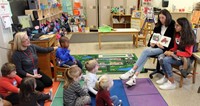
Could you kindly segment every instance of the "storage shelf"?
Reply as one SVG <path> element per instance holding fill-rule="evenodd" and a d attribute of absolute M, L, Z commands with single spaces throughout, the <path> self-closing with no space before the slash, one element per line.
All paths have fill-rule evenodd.
<path fill-rule="evenodd" d="M 113 28 L 130 28 L 131 26 L 131 15 L 124 15 L 112 14 L 111 17 L 111 24 Z M 113 23 L 115 22 L 120 22 L 118 23 Z M 122 22 L 124 23 L 119 23 Z"/>

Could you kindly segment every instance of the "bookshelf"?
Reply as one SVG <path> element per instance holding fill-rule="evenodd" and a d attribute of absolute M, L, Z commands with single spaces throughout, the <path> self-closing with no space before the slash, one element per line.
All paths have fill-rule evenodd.
<path fill-rule="evenodd" d="M 120 15 L 112 14 L 111 17 L 111 26 L 114 28 L 130 28 L 131 26 L 131 15 Z"/>
<path fill-rule="evenodd" d="M 39 8 L 40 9 L 35 9 L 25 10 L 25 14 L 27 15 L 31 15 L 32 20 L 35 21 L 34 14 L 33 16 L 33 11 L 36 11 L 37 17 L 39 19 L 37 19 L 39 22 L 39 24 L 43 24 L 46 23 L 47 20 L 50 21 L 54 20 L 61 17 L 62 12 L 63 13 L 61 8 L 59 7 L 50 7 L 50 5 L 48 1 L 49 0 L 40 0 L 40 2 L 38 2 Z M 49 6 L 49 8 L 41 9 L 42 8 L 39 4 L 39 3 L 44 5 L 45 6 Z M 60 3 L 60 0 L 57 1 Z"/>

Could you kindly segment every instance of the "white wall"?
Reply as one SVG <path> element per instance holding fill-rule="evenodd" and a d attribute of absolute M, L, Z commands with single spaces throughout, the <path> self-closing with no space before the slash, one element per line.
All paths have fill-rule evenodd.
<path fill-rule="evenodd" d="M 172 10 L 172 5 L 175 5 L 176 7 L 176 9 L 185 8 L 185 11 L 189 11 L 190 10 L 191 11 L 192 10 L 195 3 L 200 2 L 200 0 L 169 0 L 169 4 L 167 8 L 168 10 Z M 152 3 L 154 7 L 157 7 L 162 8 L 162 0 L 151 0 L 154 2 Z"/>
<path fill-rule="evenodd" d="M 9 46 L 8 42 L 13 39 L 12 30 L 11 28 L 7 28 L 5 29 L 1 20 L 0 21 L 0 69 L 2 65 L 6 62 L 8 62 L 7 53 L 8 55 L 8 49 L 10 49 L 10 44 Z M 2 1 L 0 0 L 0 4 Z M 6 1 L 8 0 L 3 0 Z"/>

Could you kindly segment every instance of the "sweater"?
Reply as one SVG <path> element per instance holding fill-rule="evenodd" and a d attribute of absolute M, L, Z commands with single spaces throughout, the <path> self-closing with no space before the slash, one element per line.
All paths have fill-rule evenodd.
<path fill-rule="evenodd" d="M 79 97 L 84 96 L 89 96 L 89 95 L 86 90 L 84 90 L 81 86 L 79 82 L 75 81 L 71 83 L 68 87 L 69 88 L 64 89 L 63 94 L 63 101 L 65 105 L 66 106 L 75 106 L 76 99 Z"/>
<path fill-rule="evenodd" d="M 38 69 L 38 58 L 37 53 L 48 53 L 54 50 L 53 47 L 43 48 L 36 45 L 31 45 L 29 46 L 28 46 L 26 50 L 22 51 L 14 51 L 13 56 L 12 55 L 13 62 L 16 66 L 17 74 L 22 75 L 20 76 L 26 77 L 27 72 L 28 73 L 33 75 L 33 69 Z"/>
<path fill-rule="evenodd" d="M 179 43 L 180 43 L 180 39 L 181 37 L 179 33 L 177 33 L 175 34 L 174 47 L 169 50 L 177 53 L 176 54 L 177 56 L 186 57 L 191 57 L 192 56 L 193 48 L 194 45 L 188 45 L 183 49 L 185 50 L 180 50 Z"/>
<path fill-rule="evenodd" d="M 168 50 L 172 48 L 174 44 L 173 45 L 174 41 L 173 43 L 175 28 L 174 29 L 175 23 L 176 22 L 172 20 L 170 24 L 169 25 L 168 27 L 167 25 L 167 30 L 165 31 L 164 36 L 170 37 L 171 39 L 171 40 L 168 47 L 164 47 L 163 51 L 164 53 L 167 49 Z M 161 35 L 161 29 L 162 25 L 155 27 L 153 31 L 153 33 L 160 33 Z M 150 46 L 150 43 L 152 36 L 151 36 L 148 43 L 148 46 Z M 158 48 L 158 46 L 153 47 L 156 48 Z"/>
<path fill-rule="evenodd" d="M 65 64 L 69 61 L 73 61 L 74 63 L 75 59 L 74 57 L 70 55 L 70 50 L 69 50 L 66 48 L 58 48 L 56 51 L 56 56 L 61 62 L 60 61 L 60 66 L 64 66 L 62 65 Z"/>
<path fill-rule="evenodd" d="M 96 106 L 113 106 L 112 100 L 111 100 L 110 96 L 110 92 L 106 90 L 103 90 L 101 87 L 98 91 L 97 95 L 96 96 Z"/>
<path fill-rule="evenodd" d="M 45 94 L 41 92 L 36 91 L 32 93 L 31 93 L 29 98 L 30 99 L 26 101 L 25 98 L 20 98 L 19 101 L 19 106 L 40 106 L 38 103 L 38 101 L 44 101 L 50 98 L 50 95 L 49 94 Z"/>
<path fill-rule="evenodd" d="M 89 72 L 86 74 L 85 81 L 85 83 L 89 91 L 95 95 L 97 94 L 97 91 L 94 89 L 97 81 L 97 75 L 93 73 Z"/>
<path fill-rule="evenodd" d="M 0 96 L 1 94 L 4 98 L 8 96 L 12 93 L 19 93 L 19 90 L 18 85 L 22 84 L 21 83 L 21 79 L 22 80 L 17 74 L 14 78 L 4 77 L 0 77 Z"/>

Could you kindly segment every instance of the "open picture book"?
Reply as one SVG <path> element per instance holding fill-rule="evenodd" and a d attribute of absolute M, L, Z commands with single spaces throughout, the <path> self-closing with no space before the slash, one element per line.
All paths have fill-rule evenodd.
<path fill-rule="evenodd" d="M 152 37 L 150 41 L 152 43 L 160 43 L 162 46 L 167 47 L 168 47 L 171 40 L 171 38 L 166 36 L 162 36 L 161 34 L 157 33 L 153 33 Z"/>

